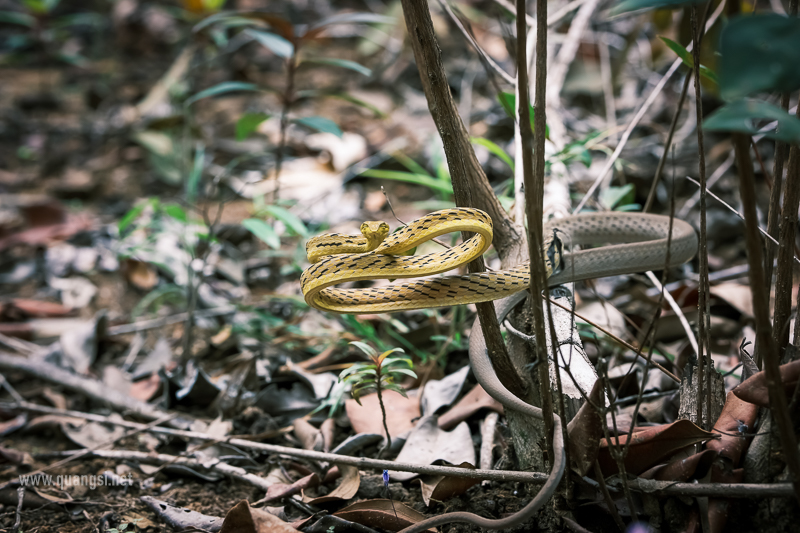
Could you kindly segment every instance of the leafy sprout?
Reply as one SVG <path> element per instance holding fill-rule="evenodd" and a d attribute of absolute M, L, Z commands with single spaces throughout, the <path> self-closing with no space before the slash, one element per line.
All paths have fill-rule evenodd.
<path fill-rule="evenodd" d="M 361 406 L 361 396 L 374 392 L 377 394 L 382 414 L 382 419 L 387 438 L 387 449 L 391 447 L 391 441 L 386 420 L 386 413 L 383 398 L 383 391 L 392 390 L 407 398 L 405 390 L 396 382 L 404 376 L 409 376 L 416 379 L 418 375 L 412 370 L 413 364 L 410 358 L 405 355 L 398 355 L 392 356 L 392 354 L 405 354 L 402 348 L 393 348 L 380 354 L 368 344 L 358 341 L 350 342 L 366 354 L 368 361 L 355 363 L 340 374 L 339 381 L 352 386 L 351 394 L 354 400 Z"/>

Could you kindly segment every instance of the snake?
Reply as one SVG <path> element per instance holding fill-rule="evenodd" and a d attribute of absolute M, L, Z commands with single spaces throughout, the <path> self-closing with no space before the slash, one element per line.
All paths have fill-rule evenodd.
<path fill-rule="evenodd" d="M 330 233 L 311 238 L 305 247 L 311 266 L 301 275 L 301 287 L 306 303 L 316 309 L 338 313 L 370 314 L 500 300 L 494 303 L 498 319 L 501 323 L 511 310 L 527 297 L 531 271 L 527 262 L 506 270 L 435 277 L 368 288 L 333 288 L 342 283 L 381 279 L 402 279 L 443 273 L 468 263 L 486 252 L 492 241 L 492 220 L 485 212 L 472 208 L 450 208 L 425 215 L 392 233 L 388 224 L 381 221 L 366 221 L 361 226 L 361 235 Z M 660 215 L 624 212 L 583 213 L 549 221 L 543 225 L 543 247 L 549 287 L 581 280 L 661 269 L 680 265 L 692 259 L 697 250 L 697 236 L 691 225 L 682 220 Z M 404 529 L 400 533 L 417 533 L 446 523 L 461 522 L 488 529 L 506 529 L 526 522 L 553 496 L 565 470 L 565 460 L 561 417 L 553 413 L 553 454 L 550 474 L 536 496 L 518 512 L 503 519 L 489 519 L 470 512 L 453 512 L 426 519 Z M 479 322 L 476 318 L 469 341 L 469 358 L 474 375 L 486 392 L 506 407 L 542 421 L 543 410 L 522 400 L 508 390 L 494 371 Z M 456 246 L 420 256 L 404 255 L 424 242 L 457 230 L 474 234 Z"/>

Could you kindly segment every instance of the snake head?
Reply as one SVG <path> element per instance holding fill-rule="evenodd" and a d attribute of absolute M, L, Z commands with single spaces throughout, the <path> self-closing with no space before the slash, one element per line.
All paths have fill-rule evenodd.
<path fill-rule="evenodd" d="M 361 224 L 360 231 L 367 240 L 368 244 L 368 251 L 371 251 L 377 248 L 390 233 L 389 225 L 385 222 L 381 221 L 367 221 Z"/>
<path fill-rule="evenodd" d="M 554 274 L 563 268 L 562 262 L 563 252 L 563 242 L 558 234 L 559 230 L 554 230 L 552 236 L 545 239 L 544 243 L 545 251 L 545 261 L 548 272 L 548 276 Z"/>

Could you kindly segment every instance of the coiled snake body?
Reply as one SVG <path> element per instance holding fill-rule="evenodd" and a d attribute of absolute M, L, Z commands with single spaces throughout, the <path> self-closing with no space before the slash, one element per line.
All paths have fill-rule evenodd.
<path fill-rule="evenodd" d="M 446 272 L 483 254 L 491 244 L 492 224 L 489 215 L 477 209 L 455 208 L 429 214 L 390 235 L 388 224 L 381 222 L 366 222 L 361 226 L 362 236 L 327 234 L 309 240 L 306 253 L 313 264 L 301 276 L 301 286 L 306 302 L 317 309 L 342 313 L 365 314 L 454 305 L 496 300 L 497 317 L 502 321 L 511 309 L 526 297 L 530 276 L 527 262 L 508 270 L 420 280 L 367 289 L 334 289 L 334 285 L 356 280 L 409 278 Z M 681 220 L 673 219 L 672 238 L 668 239 L 670 219 L 664 216 L 632 213 L 603 212 L 578 215 L 551 221 L 544 225 L 546 266 L 550 286 L 581 280 L 664 268 L 668 257 L 670 267 L 691 260 L 697 249 L 697 238 L 692 226 Z M 533 500 L 520 511 L 504 519 L 490 520 L 468 512 L 448 513 L 419 522 L 400 533 L 414 533 L 449 522 L 465 522 L 489 529 L 501 529 L 524 523 L 553 495 L 565 468 L 560 418 L 554 414 L 553 466 L 547 481 Z M 507 390 L 493 370 L 477 319 L 470 335 L 470 362 L 476 378 L 487 392 L 507 408 L 541 419 L 542 410 L 524 402 Z M 421 256 L 397 255 L 437 236 L 456 231 L 474 232 L 473 237 L 450 249 Z M 571 246 L 603 246 L 575 251 L 562 251 L 561 240 Z"/>

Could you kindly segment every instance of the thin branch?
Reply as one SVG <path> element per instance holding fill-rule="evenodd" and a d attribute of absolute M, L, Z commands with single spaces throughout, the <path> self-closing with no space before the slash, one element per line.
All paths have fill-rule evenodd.
<path fill-rule="evenodd" d="M 509 84 L 514 86 L 515 82 L 515 78 L 509 74 L 489 56 L 477 42 L 469 30 L 468 31 L 461 20 L 449 5 L 446 0 L 437 0 L 444 11 L 449 15 L 451 19 L 462 34 L 479 55 L 482 61 Z"/>
<path fill-rule="evenodd" d="M 390 470 L 402 471 L 433 475 L 443 475 L 475 479 L 485 479 L 497 481 L 513 481 L 537 484 L 541 484 L 547 481 L 547 475 L 542 473 L 496 470 L 471 470 L 458 467 L 414 464 L 349 456 L 261 443 L 241 438 L 229 437 L 221 438 L 206 433 L 161 427 L 150 427 L 145 424 L 120 420 L 110 420 L 105 417 L 89 413 L 51 408 L 26 402 L 21 404 L 5 402 L 0 402 L 0 409 L 18 410 L 66 416 L 96 421 L 148 432 L 214 443 L 225 443 L 241 448 L 325 462 L 350 465 L 365 469 Z M 0 484 L 0 489 L 5 485 Z"/>
<path fill-rule="evenodd" d="M 767 291 L 757 290 L 765 286 L 761 241 L 758 235 L 758 217 L 756 209 L 756 192 L 752 164 L 749 153 L 750 139 L 745 134 L 734 133 L 733 137 L 740 177 L 740 188 L 745 217 L 745 231 L 748 256 L 750 286 L 756 289 L 752 293 L 757 342 L 763 353 L 762 359 L 767 381 L 771 409 L 778 427 L 781 444 L 787 464 L 792 475 L 796 498 L 800 501 L 800 463 L 798 459 L 796 438 L 788 409 L 786 396 L 781 383 L 779 366 L 780 362 L 772 334 Z"/>
<path fill-rule="evenodd" d="M 590 188 L 573 211 L 573 213 L 578 213 L 593 195 L 615 163 L 635 128 L 666 85 L 667 82 L 676 71 L 682 63 L 682 59 L 678 58 L 673 63 L 648 96 L 644 103 L 628 125 L 618 145 L 601 170 Z M 722 12 L 727 1 L 723 0 L 711 16 L 705 26 L 706 32 L 714 24 Z M 691 45 L 686 49 L 692 49 Z"/>

